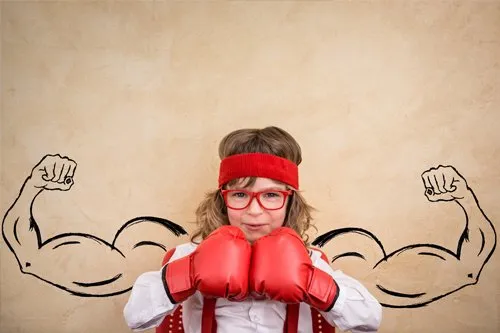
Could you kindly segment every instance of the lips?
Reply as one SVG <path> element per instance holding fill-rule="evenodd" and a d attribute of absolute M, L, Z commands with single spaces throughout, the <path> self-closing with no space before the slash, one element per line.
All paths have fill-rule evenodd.
<path fill-rule="evenodd" d="M 245 228 L 251 231 L 257 231 L 261 229 L 267 225 L 265 224 L 242 224 L 246 227 Z"/>

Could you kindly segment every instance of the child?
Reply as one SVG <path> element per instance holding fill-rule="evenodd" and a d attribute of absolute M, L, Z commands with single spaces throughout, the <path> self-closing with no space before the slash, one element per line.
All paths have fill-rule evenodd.
<path fill-rule="evenodd" d="M 381 319 L 381 305 L 360 283 L 338 271 L 333 271 L 328 262 L 321 258 L 321 251 L 309 248 L 306 232 L 311 226 L 311 208 L 299 192 L 298 167 L 302 160 L 300 147 L 291 135 L 276 126 L 261 129 L 243 129 L 234 131 L 225 136 L 219 146 L 220 163 L 219 187 L 207 195 L 196 211 L 198 230 L 191 236 L 191 242 L 175 247 L 167 264 L 160 271 L 143 273 L 136 281 L 124 310 L 124 316 L 129 327 L 135 332 L 156 327 L 182 303 L 184 331 L 189 332 L 311 332 L 311 309 L 316 309 L 330 325 L 354 332 L 377 332 Z"/>

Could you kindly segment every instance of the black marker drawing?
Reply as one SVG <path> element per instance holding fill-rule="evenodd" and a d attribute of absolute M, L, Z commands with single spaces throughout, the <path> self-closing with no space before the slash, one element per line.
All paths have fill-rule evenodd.
<path fill-rule="evenodd" d="M 465 216 L 465 227 L 457 243 L 457 247 L 455 251 L 433 244 L 412 244 L 387 255 L 381 242 L 369 231 L 359 228 L 347 228 L 332 230 L 316 238 L 312 244 L 322 247 L 330 243 L 333 250 L 332 263 L 339 264 L 342 259 L 360 260 L 356 264 L 362 265 L 367 271 L 366 278 L 367 286 L 383 306 L 395 308 L 411 308 L 424 306 L 470 285 L 476 284 L 485 265 L 492 255 L 496 247 L 496 232 L 494 226 L 482 210 L 476 197 L 464 178 L 453 166 L 440 166 L 426 171 L 422 174 L 426 198 L 432 202 L 454 202 L 460 206 Z M 346 250 L 335 249 L 339 241 L 346 241 Z"/>
<path fill-rule="evenodd" d="M 40 229 L 32 214 L 35 199 L 45 190 L 68 191 L 74 185 L 73 178 L 77 164 L 71 159 L 57 155 L 46 155 L 34 168 L 24 183 L 16 200 L 5 214 L 2 225 L 2 235 L 9 248 L 15 256 L 21 271 L 68 292 L 83 297 L 103 297 L 117 295 L 129 291 L 138 274 L 127 274 L 127 261 L 142 260 L 140 249 L 155 248 L 165 251 L 169 245 L 164 243 L 169 235 L 179 236 L 188 234 L 182 227 L 168 220 L 150 216 L 138 217 L 126 222 L 116 233 L 112 243 L 91 235 L 82 233 L 66 233 L 42 240 Z M 435 244 L 413 244 L 387 254 L 381 242 L 369 231 L 359 228 L 346 228 L 333 230 L 316 238 L 312 244 L 321 247 L 332 244 L 333 249 L 332 263 L 338 264 L 345 259 L 354 259 L 370 272 L 363 280 L 383 306 L 397 308 L 411 308 L 423 306 L 442 298 L 467 286 L 476 284 L 483 269 L 496 248 L 496 233 L 493 225 L 482 210 L 474 193 L 468 186 L 465 179 L 451 166 L 440 166 L 426 171 L 422 174 L 427 199 L 432 202 L 456 202 L 462 209 L 465 216 L 465 227 L 460 237 L 455 252 Z M 158 226 L 160 233 L 145 233 L 143 227 Z M 107 273 L 102 271 L 102 265 L 92 266 L 97 260 L 106 263 Z M 347 241 L 347 251 L 337 247 L 340 241 Z M 153 235 L 155 239 L 141 240 L 143 234 Z"/>
<path fill-rule="evenodd" d="M 166 219 L 148 216 L 134 218 L 126 222 L 116 233 L 111 243 L 92 235 L 81 233 L 65 233 L 43 240 L 40 229 L 32 213 L 35 200 L 44 190 L 68 191 L 74 184 L 73 178 L 77 165 L 75 161 L 59 155 L 46 155 L 33 169 L 30 176 L 25 181 L 16 200 L 5 214 L 2 225 L 2 235 L 9 248 L 15 256 L 21 271 L 77 296 L 88 297 L 103 297 L 121 294 L 130 290 L 139 272 L 130 273 L 131 262 L 143 260 L 141 249 L 156 248 L 166 252 L 169 245 L 164 243 L 171 235 L 179 236 L 188 234 L 182 227 Z M 145 233 L 143 229 L 151 227 L 159 229 L 156 233 Z M 141 239 L 146 234 L 155 239 Z M 102 263 L 105 263 L 106 270 L 104 273 Z"/>

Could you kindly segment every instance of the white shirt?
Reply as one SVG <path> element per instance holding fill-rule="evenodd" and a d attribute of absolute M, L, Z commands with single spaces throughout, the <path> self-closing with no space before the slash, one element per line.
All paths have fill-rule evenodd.
<path fill-rule="evenodd" d="M 328 312 L 320 312 L 328 323 L 344 331 L 349 330 L 353 333 L 364 332 L 376 332 L 380 325 L 382 314 L 381 305 L 368 291 L 361 283 L 339 271 L 334 271 L 321 257 L 321 252 L 313 249 L 310 252 L 313 265 L 331 275 L 339 286 L 339 295 L 332 309 Z M 217 332 L 222 333 L 247 332 L 282 333 L 286 314 L 286 304 L 270 300 L 255 300 L 250 298 L 239 302 L 232 302 L 226 299 L 220 298 L 216 302 L 215 314 L 217 325 Z M 163 284 L 160 270 L 141 274 L 134 284 L 130 297 L 124 309 L 124 316 L 128 326 L 135 332 L 141 331 L 159 326 L 165 317 L 173 312 L 178 305 L 172 304 L 166 294 Z M 201 333 L 201 321 L 203 305 L 203 296 L 198 291 L 182 303 L 183 311 L 183 324 L 185 332 Z M 298 333 L 312 332 L 312 321 L 310 307 L 305 303 L 300 303 Z M 169 262 L 192 253 L 197 245 L 192 243 L 187 243 L 177 247 Z"/>

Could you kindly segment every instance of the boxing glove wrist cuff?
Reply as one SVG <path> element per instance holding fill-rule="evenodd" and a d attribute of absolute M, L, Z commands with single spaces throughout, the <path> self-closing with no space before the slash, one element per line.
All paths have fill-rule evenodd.
<path fill-rule="evenodd" d="M 192 282 L 190 274 L 191 270 L 191 259 L 189 255 L 169 263 L 162 268 L 162 280 L 167 295 L 172 304 L 176 304 L 182 302 L 194 293 L 195 289 Z"/>
<path fill-rule="evenodd" d="M 321 311 L 327 312 L 331 310 L 337 299 L 339 294 L 338 286 L 334 279 L 327 273 L 319 269 L 314 267 L 308 289 L 308 303 L 315 308 Z"/>

